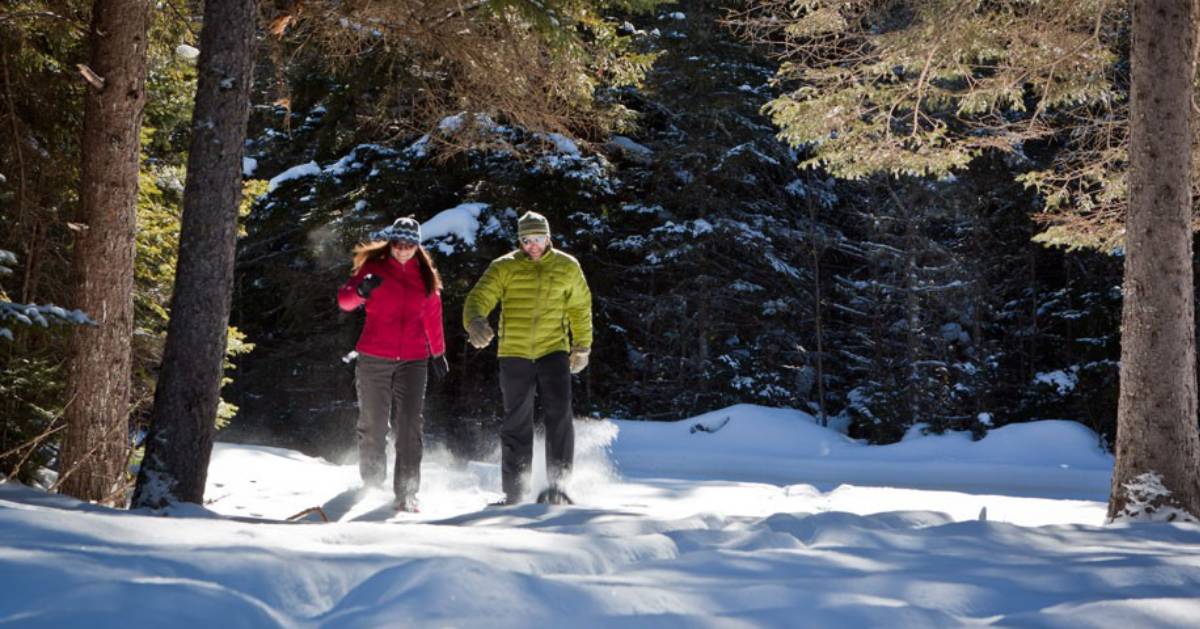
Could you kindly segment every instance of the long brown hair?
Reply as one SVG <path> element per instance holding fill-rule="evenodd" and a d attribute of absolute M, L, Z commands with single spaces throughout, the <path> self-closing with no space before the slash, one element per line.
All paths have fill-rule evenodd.
<path fill-rule="evenodd" d="M 390 241 L 372 241 L 355 246 L 353 250 L 353 259 L 351 275 L 355 275 L 368 260 L 386 260 L 390 253 Z M 443 285 L 439 274 L 428 251 L 422 246 L 418 245 L 415 255 L 427 295 L 437 292 L 441 292 Z"/>

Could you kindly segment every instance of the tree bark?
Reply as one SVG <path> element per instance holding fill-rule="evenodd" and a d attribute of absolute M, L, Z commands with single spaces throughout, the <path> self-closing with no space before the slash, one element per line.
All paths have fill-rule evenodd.
<path fill-rule="evenodd" d="M 59 459 L 60 491 L 85 500 L 121 502 L 129 453 L 128 426 L 130 399 L 135 234 L 141 123 L 146 100 L 147 31 L 149 4 L 146 0 L 95 0 L 92 11 L 89 69 L 104 79 L 103 87 L 86 86 L 78 221 L 88 227 L 76 239 L 74 254 L 74 306 L 89 314 L 97 326 L 76 326 L 71 336 L 67 367 L 67 404 L 64 414 L 68 427 Z"/>
<path fill-rule="evenodd" d="M 1135 0 L 1133 16 L 1130 170 L 1130 193 L 1125 242 L 1126 247 L 1117 445 L 1108 516 L 1111 520 L 1132 517 L 1167 519 L 1200 515 L 1200 438 L 1197 431 L 1197 411 L 1190 186 L 1191 146 L 1190 119 L 1196 36 L 1196 0 Z M 1170 496 L 1152 490 L 1154 474 Z"/>
<path fill-rule="evenodd" d="M 241 173 L 252 73 L 252 48 L 256 16 L 256 0 L 206 0 L 200 42 L 199 73 L 184 199 L 177 272 L 162 368 L 151 413 L 151 428 L 134 498 L 134 506 L 159 508 L 176 501 L 202 503 L 218 408 L 232 290 L 238 207 L 242 195 Z"/>

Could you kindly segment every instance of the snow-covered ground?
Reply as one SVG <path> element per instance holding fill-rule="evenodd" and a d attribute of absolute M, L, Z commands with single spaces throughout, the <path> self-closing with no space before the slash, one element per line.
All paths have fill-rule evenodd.
<path fill-rule="evenodd" d="M 210 470 L 207 508 L 176 508 L 167 516 L 108 510 L 12 484 L 0 485 L 0 625 L 28 627 L 298 627 L 713 626 L 1128 626 L 1200 626 L 1200 526 L 1187 524 L 1103 524 L 1112 458 L 1098 448 L 1096 437 L 1078 423 L 1049 421 L 1003 427 L 976 443 L 963 435 L 919 436 L 883 448 L 860 445 L 794 411 L 737 406 L 678 423 L 580 420 L 572 493 L 578 505 L 484 508 L 500 495 L 496 462 L 455 462 L 440 451 L 426 454 L 419 514 L 395 514 L 384 492 L 355 501 L 356 468 L 273 448 L 217 444 Z M 322 524 L 316 511 L 292 523 L 280 521 L 317 505 L 331 521 Z"/>

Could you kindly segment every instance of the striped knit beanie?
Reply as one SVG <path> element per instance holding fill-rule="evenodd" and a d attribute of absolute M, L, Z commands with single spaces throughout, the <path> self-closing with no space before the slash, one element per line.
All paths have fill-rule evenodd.
<path fill-rule="evenodd" d="M 518 238 L 530 235 L 541 235 L 550 236 L 550 230 L 548 220 L 541 214 L 532 211 L 528 211 L 518 219 Z"/>
<path fill-rule="evenodd" d="M 392 242 L 406 242 L 419 245 L 421 241 L 420 225 L 413 217 L 402 217 L 397 219 L 391 226 L 388 240 Z"/>

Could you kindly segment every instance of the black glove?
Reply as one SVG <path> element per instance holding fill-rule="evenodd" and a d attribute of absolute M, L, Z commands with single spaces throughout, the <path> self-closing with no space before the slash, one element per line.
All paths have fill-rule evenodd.
<path fill-rule="evenodd" d="M 441 381 L 448 375 L 449 369 L 448 361 L 443 353 L 430 358 L 430 367 L 435 380 Z"/>
<path fill-rule="evenodd" d="M 365 299 L 369 298 L 371 292 L 382 283 L 382 278 L 373 274 L 367 274 L 356 288 L 356 293 L 361 297 Z"/>

